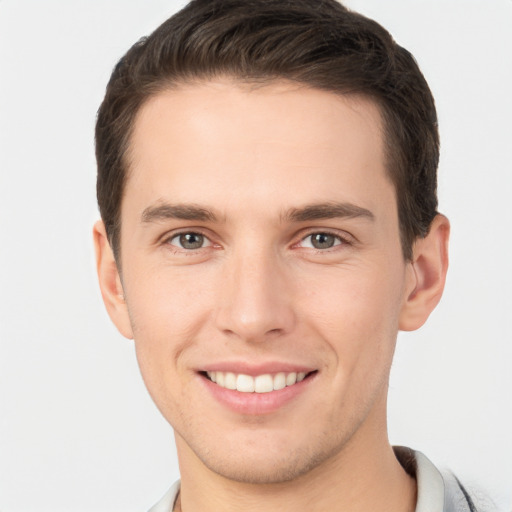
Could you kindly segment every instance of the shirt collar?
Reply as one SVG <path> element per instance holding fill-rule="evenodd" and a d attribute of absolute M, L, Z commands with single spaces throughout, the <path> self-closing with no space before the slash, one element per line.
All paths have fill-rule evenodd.
<path fill-rule="evenodd" d="M 419 451 L 415 451 L 405 447 L 394 447 L 394 451 L 397 458 L 406 471 L 417 480 L 417 502 L 415 512 L 443 512 L 445 499 L 445 487 L 443 478 L 440 472 L 428 458 Z"/>

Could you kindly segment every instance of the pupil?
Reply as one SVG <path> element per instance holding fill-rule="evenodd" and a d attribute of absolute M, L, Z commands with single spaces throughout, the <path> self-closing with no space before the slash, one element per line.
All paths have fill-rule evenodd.
<path fill-rule="evenodd" d="M 312 244 L 315 248 L 319 249 L 323 249 L 330 248 L 334 246 L 335 239 L 333 235 L 322 233 L 318 233 L 312 236 Z"/>
<path fill-rule="evenodd" d="M 188 249 L 197 249 L 202 247 L 204 238 L 203 235 L 195 233 L 187 233 L 181 235 L 179 240 L 183 248 Z"/>

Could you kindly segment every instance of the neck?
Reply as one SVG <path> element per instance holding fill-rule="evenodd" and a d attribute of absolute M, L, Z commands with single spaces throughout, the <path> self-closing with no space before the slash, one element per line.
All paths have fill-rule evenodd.
<path fill-rule="evenodd" d="M 342 510 L 346 512 L 411 512 L 415 510 L 416 496 L 416 483 L 404 470 L 396 458 L 387 438 L 387 433 L 385 425 L 363 427 L 357 432 L 341 451 L 300 477 L 288 482 L 265 484 L 255 484 L 233 481 L 208 469 L 196 456 L 181 437 L 176 434 L 181 476 L 180 500 L 175 509 L 185 512 L 233 512 L 241 510 L 248 512 L 307 512 L 324 512 L 328 510 Z"/>

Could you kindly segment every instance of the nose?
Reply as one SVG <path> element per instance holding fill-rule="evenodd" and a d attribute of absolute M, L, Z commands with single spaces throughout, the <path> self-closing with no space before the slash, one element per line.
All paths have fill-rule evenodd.
<path fill-rule="evenodd" d="M 275 338 L 291 332 L 295 323 L 295 318 L 292 302 L 293 295 L 291 287 L 292 282 L 286 267 L 286 263 L 270 251 L 259 250 L 241 251 L 226 260 L 224 277 L 219 290 L 216 320 L 217 326 L 223 333 L 247 342 L 260 342 Z"/>

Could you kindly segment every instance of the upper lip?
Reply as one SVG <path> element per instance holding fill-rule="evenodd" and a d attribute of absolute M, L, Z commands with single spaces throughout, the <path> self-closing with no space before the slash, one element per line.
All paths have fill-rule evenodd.
<path fill-rule="evenodd" d="M 317 369 L 309 365 L 296 364 L 288 362 L 270 361 L 271 362 L 258 363 L 243 361 L 223 361 L 225 362 L 209 363 L 199 368 L 198 371 L 205 372 L 211 372 L 216 371 L 225 372 L 229 372 L 237 374 L 243 374 L 255 377 L 259 375 L 270 374 L 300 372 L 309 373 Z"/>

